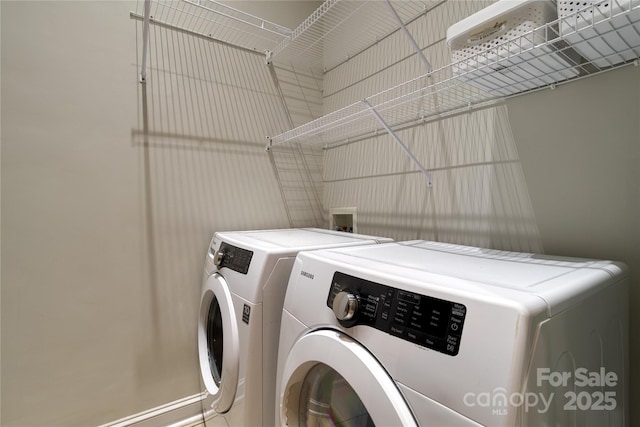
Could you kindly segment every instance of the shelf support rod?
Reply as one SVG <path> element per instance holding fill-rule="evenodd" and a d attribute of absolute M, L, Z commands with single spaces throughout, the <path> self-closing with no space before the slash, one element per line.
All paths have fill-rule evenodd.
<path fill-rule="evenodd" d="M 389 134 L 392 138 L 401 148 L 404 152 L 414 163 L 427 179 L 427 186 L 432 188 L 432 178 L 430 174 L 422 165 L 419 161 L 408 148 L 393 131 L 375 109 L 371 105 L 366 99 L 362 101 L 368 108 L 371 113 L 382 126 Z"/>
<path fill-rule="evenodd" d="M 430 63 L 405 25 L 395 9 L 391 4 L 390 0 L 384 0 L 390 12 L 408 38 L 410 43 L 416 51 L 419 57 L 425 65 L 427 69 L 427 73 L 432 73 L 432 67 Z"/>
<path fill-rule="evenodd" d="M 148 52 L 149 42 L 150 11 L 151 9 L 150 0 L 144 0 L 144 10 L 143 33 L 143 47 L 141 64 L 140 79 L 140 83 L 146 83 L 146 65 Z"/>

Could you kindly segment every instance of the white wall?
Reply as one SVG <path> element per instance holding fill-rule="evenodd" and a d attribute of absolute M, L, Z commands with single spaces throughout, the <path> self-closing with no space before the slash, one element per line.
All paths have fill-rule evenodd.
<path fill-rule="evenodd" d="M 387 234 L 399 240 L 414 239 L 432 239 L 480 246 L 539 252 L 543 249 L 526 186 L 506 106 L 498 105 L 399 131 L 398 135 L 433 177 L 433 188 L 426 187 L 426 179 L 396 143 L 386 134 L 359 142 L 346 144 L 327 150 L 325 174 L 325 209 L 344 206 L 358 206 L 358 232 Z M 347 105 L 424 74 L 428 71 L 416 54 L 403 32 L 397 32 L 327 74 L 325 78 L 325 111 Z M 449 26 L 484 6 L 487 2 L 448 1 L 411 23 L 408 28 L 435 70 L 450 63 L 445 34 Z"/>
<path fill-rule="evenodd" d="M 138 82 L 141 24 L 128 16 L 140 6 L 133 2 L 2 1 L 2 17 L 2 420 L 2 426 L 97 425 L 201 392 L 196 357 L 196 323 L 204 255 L 214 230 L 287 227 L 291 224 L 266 146 L 265 136 L 277 134 L 290 125 L 263 56 L 240 51 L 152 25 L 148 81 L 144 87 Z M 318 206 L 304 209 L 294 225 L 308 225 L 309 212 Z M 311 119 L 298 111 L 298 121 Z"/>
<path fill-rule="evenodd" d="M 630 313 L 631 409 L 631 425 L 637 425 L 640 418 L 640 290 L 640 69 L 631 66 L 559 87 L 553 91 L 547 90 L 508 101 L 509 114 L 537 224 L 546 253 L 623 261 L 629 266 L 631 276 L 629 300 Z"/>

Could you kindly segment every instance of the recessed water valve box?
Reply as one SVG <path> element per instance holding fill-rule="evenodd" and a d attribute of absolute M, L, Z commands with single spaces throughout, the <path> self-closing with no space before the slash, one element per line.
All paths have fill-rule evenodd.
<path fill-rule="evenodd" d="M 357 233 L 357 207 L 343 207 L 341 208 L 331 208 L 329 218 L 329 229 L 339 231 Z"/>

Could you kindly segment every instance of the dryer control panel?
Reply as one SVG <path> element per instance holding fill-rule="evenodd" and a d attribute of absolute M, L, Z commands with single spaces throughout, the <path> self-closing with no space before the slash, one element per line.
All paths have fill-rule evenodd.
<path fill-rule="evenodd" d="M 219 248 L 214 255 L 214 262 L 219 268 L 226 267 L 242 274 L 247 274 L 252 257 L 253 252 L 245 249 L 234 246 L 225 242 L 222 242 Z"/>
<path fill-rule="evenodd" d="M 358 325 L 366 325 L 419 345 L 453 356 L 458 355 L 466 311 L 466 307 L 462 304 L 399 289 L 366 280 L 339 272 L 335 272 L 326 305 L 333 310 L 341 325 L 345 327 L 352 327 Z"/>

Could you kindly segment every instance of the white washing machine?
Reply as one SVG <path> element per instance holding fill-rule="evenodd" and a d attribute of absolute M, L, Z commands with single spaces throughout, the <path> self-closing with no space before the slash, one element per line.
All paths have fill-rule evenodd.
<path fill-rule="evenodd" d="M 627 307 L 628 279 L 625 266 L 618 263 L 505 252 L 432 242 L 417 241 L 365 247 L 315 251 L 298 254 L 284 301 L 279 350 L 275 425 L 412 426 L 623 426 L 628 424 L 628 311 Z"/>
<path fill-rule="evenodd" d="M 203 412 L 207 426 L 255 426 L 270 425 L 275 417 L 274 409 L 277 354 L 280 321 L 285 290 L 295 257 L 300 250 L 374 244 L 391 241 L 391 239 L 317 229 L 286 229 L 278 230 L 224 232 L 215 233 L 206 257 L 198 325 L 198 342 L 199 362 L 204 395 Z"/>

